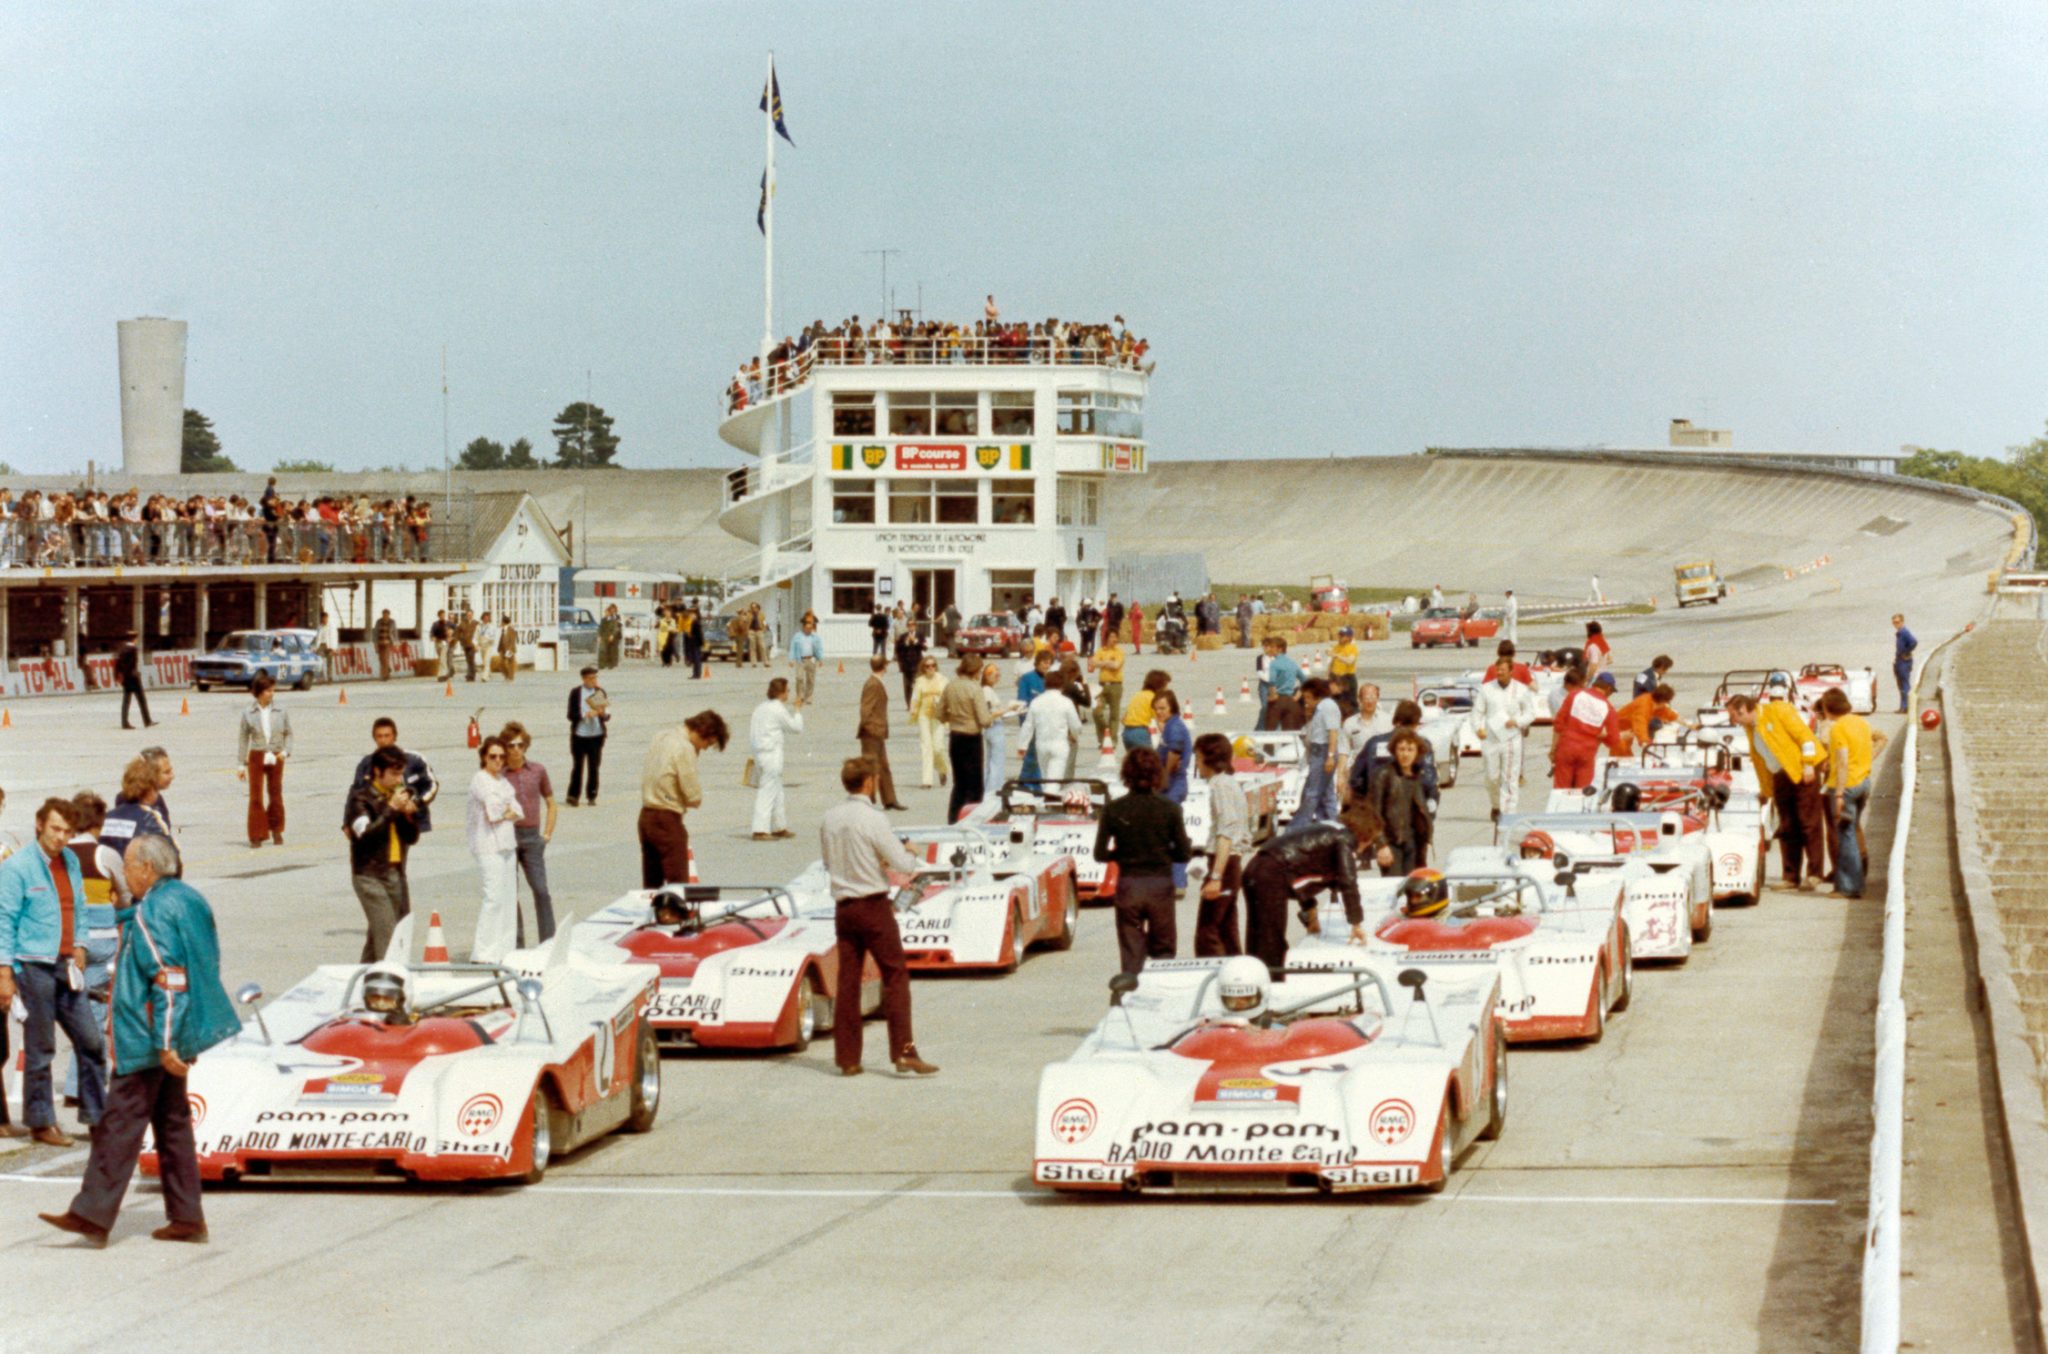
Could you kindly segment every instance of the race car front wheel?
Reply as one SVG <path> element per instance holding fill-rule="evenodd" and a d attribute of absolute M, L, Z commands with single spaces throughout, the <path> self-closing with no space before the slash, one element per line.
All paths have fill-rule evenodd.
<path fill-rule="evenodd" d="M 1013 972 L 1020 967 L 1024 959 L 1026 946 L 1021 909 L 1013 903 L 1011 910 L 1008 934 L 1009 950 L 1006 967 Z"/>
<path fill-rule="evenodd" d="M 795 1015 L 795 1037 L 791 1046 L 791 1051 L 800 1052 L 805 1051 L 821 1030 L 830 1028 L 832 1022 L 830 1001 L 821 993 L 816 976 L 807 972 L 797 988 Z"/>
<path fill-rule="evenodd" d="M 548 1092 L 544 1087 L 537 1087 L 530 1103 L 528 1117 L 531 1164 L 528 1170 L 520 1179 L 520 1183 L 528 1185 L 540 1183 L 545 1174 L 552 1149 L 552 1109 Z"/>
<path fill-rule="evenodd" d="M 627 1131 L 640 1134 L 650 1131 L 654 1125 L 660 1104 L 662 1071 L 659 1050 L 653 1028 L 643 1021 L 638 1043 L 631 1092 L 631 1111 L 626 1124 Z"/>
<path fill-rule="evenodd" d="M 1450 1180 L 1455 1158 L 1450 1089 L 1447 1087 L 1436 1131 L 1438 1178 L 1425 1184 L 1423 1188 L 1425 1192 L 1434 1194 L 1444 1192 Z"/>
<path fill-rule="evenodd" d="M 1501 1135 L 1508 1117 L 1508 1089 L 1507 1042 L 1504 1030 L 1496 1026 L 1493 1032 L 1492 1081 L 1489 1122 L 1479 1136 L 1484 1140 L 1497 1140 Z"/>
<path fill-rule="evenodd" d="M 1632 999 L 1633 981 L 1632 940 L 1624 933 L 1619 964 L 1621 983 L 1620 990 L 1612 1008 L 1614 1012 L 1619 1013 L 1627 1009 Z"/>

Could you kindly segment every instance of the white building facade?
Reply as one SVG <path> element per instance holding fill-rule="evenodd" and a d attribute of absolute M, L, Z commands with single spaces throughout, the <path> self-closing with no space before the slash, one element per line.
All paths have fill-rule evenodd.
<path fill-rule="evenodd" d="M 933 617 L 952 603 L 966 616 L 1060 598 L 1071 612 L 1084 597 L 1101 601 L 1107 593 L 1108 543 L 1101 522 L 1104 487 L 1112 476 L 1145 473 L 1147 452 L 1143 425 L 1147 375 L 1133 364 L 1007 360 L 994 353 L 985 361 L 851 363 L 819 361 L 792 362 L 770 397 L 728 416 L 720 430 L 726 441 L 759 457 L 759 464 L 730 476 L 721 523 L 761 549 L 754 569 L 728 582 L 727 609 L 759 601 L 783 637 L 807 609 L 817 612 L 828 654 L 855 655 L 869 652 L 871 610 L 918 603 Z"/>

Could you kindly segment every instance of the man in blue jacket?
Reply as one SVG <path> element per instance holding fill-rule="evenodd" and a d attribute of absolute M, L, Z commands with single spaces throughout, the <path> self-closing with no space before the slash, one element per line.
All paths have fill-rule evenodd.
<path fill-rule="evenodd" d="M 120 944 L 113 991 L 113 1079 L 80 1190 L 65 1213 L 40 1215 L 48 1224 L 104 1246 L 137 1163 L 145 1130 L 153 1129 L 168 1223 L 151 1234 L 160 1241 L 207 1241 L 187 1081 L 190 1066 L 205 1051 L 235 1036 L 240 1023 L 220 981 L 218 940 L 210 907 L 193 886 L 170 875 L 178 860 L 168 839 L 150 834 L 132 842 L 122 862 L 133 904 L 119 908 Z"/>
<path fill-rule="evenodd" d="M 36 845 L 14 853 L 0 867 L 0 1012 L 4 1012 L 18 993 L 26 1009 L 23 1118 L 34 1141 L 56 1147 L 70 1146 L 73 1140 L 56 1126 L 51 1073 L 58 1024 L 80 1057 L 80 1110 L 86 1124 L 101 1120 L 103 1041 L 90 1013 L 82 974 L 86 964 L 83 912 L 87 900 L 80 866 L 69 848 L 74 810 L 70 800 L 50 798 L 36 811 Z"/>
<path fill-rule="evenodd" d="M 1908 709 L 1908 703 L 1914 654 L 1917 648 L 1917 639 L 1906 626 L 1903 614 L 1896 614 L 1891 618 L 1895 631 L 1894 673 L 1899 692 L 1899 713 L 1905 713 Z"/>

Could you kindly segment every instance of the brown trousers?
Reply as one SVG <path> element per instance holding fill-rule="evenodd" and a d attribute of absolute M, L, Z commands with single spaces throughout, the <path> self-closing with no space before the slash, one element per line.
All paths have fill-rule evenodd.
<path fill-rule="evenodd" d="M 862 756 L 874 762 L 877 768 L 877 791 L 878 803 L 885 807 L 899 803 L 888 758 L 886 740 L 861 734 L 859 740 Z"/>
<path fill-rule="evenodd" d="M 249 797 L 247 815 L 247 838 L 252 843 L 260 844 L 276 833 L 281 835 L 285 824 L 285 813 L 282 792 L 283 761 L 279 760 L 266 767 L 262 751 L 251 751 L 247 764 L 247 777 Z"/>
<path fill-rule="evenodd" d="M 905 959 L 896 918 L 887 893 L 838 901 L 835 911 L 838 987 L 834 1015 L 835 1062 L 842 1068 L 862 1063 L 863 1033 L 860 1009 L 860 981 L 868 954 L 873 956 L 881 973 L 882 1009 L 886 1021 L 891 1062 L 899 1061 L 914 1053 L 909 972 Z"/>
<path fill-rule="evenodd" d="M 637 825 L 640 848 L 642 888 L 657 889 L 668 883 L 686 883 L 689 877 L 689 837 L 684 817 L 676 812 L 642 805 Z"/>

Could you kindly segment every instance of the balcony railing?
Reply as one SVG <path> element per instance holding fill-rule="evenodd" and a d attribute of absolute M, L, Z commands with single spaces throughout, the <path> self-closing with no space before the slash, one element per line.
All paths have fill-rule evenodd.
<path fill-rule="evenodd" d="M 809 567 L 812 561 L 813 532 L 807 529 L 777 544 L 767 555 L 764 566 L 738 572 L 725 576 L 721 581 L 722 597 L 729 601 L 745 593 L 768 587 Z"/>
<path fill-rule="evenodd" d="M 726 417 L 792 391 L 806 383 L 817 366 L 1051 366 L 1094 367 L 1149 372 L 1154 365 L 1136 343 L 1103 345 L 1099 340 L 1062 343 L 1048 336 L 1023 336 L 1014 340 L 962 335 L 849 340 L 829 335 L 793 358 L 758 369 L 749 363 L 749 370 L 733 379 L 721 401 Z"/>
<path fill-rule="evenodd" d="M 475 557 L 473 506 L 456 521 L 409 524 L 230 520 L 150 522 L 75 520 L 69 522 L 0 520 L 0 568 L 101 568 L 105 567 L 396 564 L 469 561 Z"/>
<path fill-rule="evenodd" d="M 723 483 L 722 511 L 732 508 L 747 499 L 803 482 L 812 474 L 815 441 L 808 441 L 764 465 L 746 466 L 729 472 Z"/>

